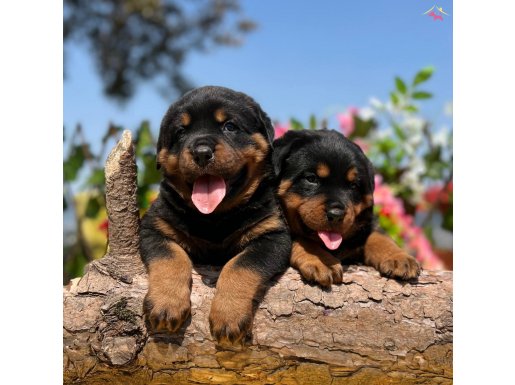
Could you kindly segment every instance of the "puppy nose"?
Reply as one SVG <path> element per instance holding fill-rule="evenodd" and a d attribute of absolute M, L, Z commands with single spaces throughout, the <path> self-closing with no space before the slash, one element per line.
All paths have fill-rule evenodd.
<path fill-rule="evenodd" d="M 345 215 L 345 211 L 340 207 L 332 207 L 327 210 L 326 214 L 329 221 L 330 222 L 337 222 L 342 220 Z"/>
<path fill-rule="evenodd" d="M 193 157 L 195 161 L 198 165 L 202 167 L 206 166 L 208 162 L 212 159 L 213 159 L 213 151 L 211 147 L 207 145 L 203 144 L 196 146 L 193 151 Z"/>

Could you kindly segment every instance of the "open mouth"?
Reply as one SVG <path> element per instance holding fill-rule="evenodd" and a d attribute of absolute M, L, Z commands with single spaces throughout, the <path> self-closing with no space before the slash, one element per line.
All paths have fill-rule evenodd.
<path fill-rule="evenodd" d="M 343 236 L 339 232 L 320 230 L 314 230 L 307 226 L 301 219 L 301 226 L 305 233 L 315 237 L 315 233 L 323 243 L 327 249 L 332 250 L 336 250 L 341 244 L 343 240 Z"/>
<path fill-rule="evenodd" d="M 236 177 L 227 181 L 220 176 L 206 174 L 202 175 L 195 180 L 192 187 L 192 193 L 191 198 L 194 205 L 202 214 L 211 214 L 220 204 L 227 195 L 232 195 L 241 185 L 246 175 L 246 166 L 238 174 Z"/>
<path fill-rule="evenodd" d="M 317 233 L 319 237 L 323 242 L 326 247 L 330 250 L 336 250 L 340 245 L 343 239 L 341 234 L 336 232 L 322 231 L 318 231 Z"/>
<path fill-rule="evenodd" d="M 226 185 L 225 180 L 221 177 L 207 174 L 199 177 L 194 181 L 191 199 L 196 208 L 203 214 L 211 214 L 222 201 L 226 194 Z"/>

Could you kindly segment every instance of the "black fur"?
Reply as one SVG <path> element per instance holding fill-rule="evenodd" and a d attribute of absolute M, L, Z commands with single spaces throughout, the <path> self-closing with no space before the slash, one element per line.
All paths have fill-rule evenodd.
<path fill-rule="evenodd" d="M 164 172 L 159 195 L 142 219 L 140 252 L 143 261 L 147 267 L 156 261 L 176 258 L 170 251 L 170 242 L 175 243 L 183 249 L 194 264 L 205 264 L 222 266 L 237 255 L 232 267 L 246 269 L 259 276 L 263 286 L 275 275 L 284 271 L 288 266 L 291 249 L 291 240 L 278 202 L 274 194 L 272 154 L 273 128 L 269 118 L 256 102 L 245 94 L 221 87 L 210 86 L 192 90 L 171 106 L 162 120 L 157 146 L 158 167 Z M 191 196 L 193 184 L 197 178 L 207 174 L 222 177 L 227 185 L 227 192 L 221 204 L 211 214 L 202 214 L 192 203 Z M 211 147 L 214 155 L 204 166 L 191 160 L 199 141 Z M 237 341 L 246 330 L 233 331 L 226 325 L 212 331 L 217 340 Z M 250 327 L 248 321 L 250 314 L 235 314 L 227 317 L 237 319 L 241 317 L 240 323 L 246 329 Z M 254 226 L 274 218 L 277 224 L 256 230 Z M 152 311 L 152 298 L 147 298 L 145 310 L 149 315 Z M 223 110 L 224 122 L 216 117 L 216 111 Z M 254 190 L 247 190 L 252 184 L 253 177 L 258 184 Z M 221 325 L 222 321 L 209 318 L 212 325 Z M 158 226 L 157 222 L 166 224 L 169 233 Z M 158 325 L 162 320 L 158 314 L 153 321 Z M 177 319 L 173 318 L 167 321 L 175 326 Z M 241 161 L 234 162 L 234 156 L 241 156 Z M 254 161 L 262 153 L 262 161 Z M 162 278 L 173 280 L 174 276 Z"/>

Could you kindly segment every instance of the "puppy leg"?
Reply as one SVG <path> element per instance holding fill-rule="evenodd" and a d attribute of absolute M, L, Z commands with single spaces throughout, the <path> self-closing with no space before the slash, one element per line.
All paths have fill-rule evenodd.
<path fill-rule="evenodd" d="M 418 277 L 420 273 L 420 267 L 415 258 L 411 256 L 402 249 L 388 236 L 375 231 L 368 236 L 364 249 L 364 261 L 366 265 L 372 266 L 385 276 L 403 279 L 405 280 Z"/>
<path fill-rule="evenodd" d="M 271 278 L 275 275 L 283 272 L 288 266 L 288 261 L 291 250 L 291 242 L 289 234 L 285 232 L 272 234 L 267 234 L 251 241 L 244 250 L 229 261 L 223 268 L 217 283 L 215 296 L 213 300 L 209 317 L 211 332 L 216 341 L 222 346 L 243 345 L 245 338 L 251 330 L 255 306 L 261 298 L 264 289 Z"/>
<path fill-rule="evenodd" d="M 149 286 L 147 294 L 144 300 L 144 312 L 151 328 L 156 331 L 167 331 L 172 333 L 177 331 L 190 314 L 191 305 L 190 300 L 192 276 L 192 263 L 187 253 L 175 242 L 165 239 L 157 233 L 153 232 L 142 237 L 141 253 L 148 270 Z"/>
<path fill-rule="evenodd" d="M 339 284 L 342 282 L 343 270 L 340 260 L 335 257 L 325 250 L 313 242 L 303 239 L 298 239 L 293 242 L 290 264 L 299 271 L 304 278 L 309 281 L 313 281 L 324 287 L 329 287 L 333 284 Z"/>

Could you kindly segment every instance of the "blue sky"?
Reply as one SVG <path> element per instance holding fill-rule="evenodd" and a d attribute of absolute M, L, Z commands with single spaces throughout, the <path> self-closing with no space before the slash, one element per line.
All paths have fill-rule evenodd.
<path fill-rule="evenodd" d="M 437 72 L 424 88 L 436 96 L 422 105 L 422 113 L 437 124 L 449 123 L 443 112 L 444 104 L 452 100 L 452 2 L 448 0 L 372 0 L 350 1 L 263 0 L 259 1 L 244 0 L 241 4 L 245 15 L 257 22 L 260 27 L 247 37 L 243 46 L 236 48 L 219 48 L 208 54 L 195 53 L 190 55 L 183 70 L 196 85 L 221 85 L 243 91 L 256 99 L 273 120 L 285 121 L 293 116 L 305 122 L 312 113 L 320 117 L 333 118 L 336 111 L 343 111 L 349 106 L 365 106 L 373 95 L 385 101 L 394 84 L 394 76 L 411 79 L 420 68 L 433 64 Z M 172 100 L 165 100 L 153 86 L 141 86 L 133 99 L 124 106 L 103 97 L 101 84 L 92 61 L 83 47 L 69 46 L 66 66 L 67 77 L 64 83 L 64 126 L 69 131 L 78 123 L 82 123 L 87 139 L 95 143 L 99 142 L 109 121 L 134 130 L 142 120 L 150 120 L 153 131 L 157 133 L 161 119 Z M 435 4 L 442 7 L 450 16 L 441 21 L 434 21 L 423 13 Z"/>

